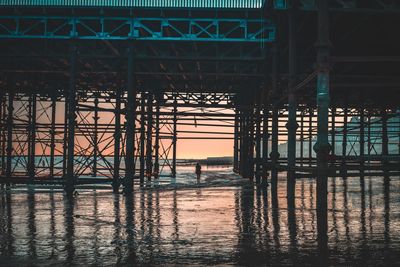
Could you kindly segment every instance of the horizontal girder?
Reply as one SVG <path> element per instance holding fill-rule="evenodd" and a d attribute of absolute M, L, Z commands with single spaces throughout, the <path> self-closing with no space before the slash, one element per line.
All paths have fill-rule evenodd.
<path fill-rule="evenodd" d="M 0 38 L 31 39 L 74 39 L 97 40 L 140 40 L 163 41 L 182 41 L 235 42 L 272 42 L 275 38 L 275 27 L 265 19 L 253 19 L 199 18 L 165 18 L 153 17 L 155 18 L 92 16 L 36 16 L 14 15 L 12 16 L 0 16 Z"/>
<path fill-rule="evenodd" d="M 132 0 L 67 0 L 69 1 L 61 0 L 44 0 L 40 1 L 36 0 L 0 0 L 0 6 L 31 6 L 54 7 L 112 7 L 119 8 L 124 7 L 147 8 L 227 8 L 231 9 L 242 8 L 261 8 L 264 4 L 266 0 L 208 0 L 204 1 L 192 0 L 181 1 L 177 0 L 158 0 L 154 1 Z"/>

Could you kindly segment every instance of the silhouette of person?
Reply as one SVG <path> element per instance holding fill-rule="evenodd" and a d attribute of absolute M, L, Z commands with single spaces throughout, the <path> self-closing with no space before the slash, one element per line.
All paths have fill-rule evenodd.
<path fill-rule="evenodd" d="M 198 163 L 197 163 L 195 168 L 195 172 L 197 176 L 197 180 L 200 180 L 201 170 L 201 165 Z"/>

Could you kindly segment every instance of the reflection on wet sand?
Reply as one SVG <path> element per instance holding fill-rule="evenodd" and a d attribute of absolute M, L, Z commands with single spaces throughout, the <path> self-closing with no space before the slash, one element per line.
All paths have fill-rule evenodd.
<path fill-rule="evenodd" d="M 346 264 L 400 264 L 400 184 L 397 178 L 367 177 L 361 179 L 329 178 L 328 223 L 327 238 L 322 245 L 317 232 L 317 217 L 321 215 L 315 210 L 315 181 L 311 179 L 300 179 L 296 186 L 295 208 L 286 201 L 284 180 L 276 190 L 260 190 L 247 183 L 242 186 L 227 187 L 166 189 L 158 188 L 147 188 L 130 195 L 115 195 L 107 191 L 82 191 L 74 198 L 68 198 L 58 191 L 43 192 L 32 189 L 25 192 L 2 192 L 0 200 L 0 265 L 30 264 L 65 265 L 73 264 L 110 265 L 130 263 L 137 264 L 216 264 L 265 265 L 318 264 L 323 265 Z"/>

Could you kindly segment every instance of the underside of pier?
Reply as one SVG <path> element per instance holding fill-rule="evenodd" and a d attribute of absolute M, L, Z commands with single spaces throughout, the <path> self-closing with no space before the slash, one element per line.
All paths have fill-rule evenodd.
<path fill-rule="evenodd" d="M 33 1 L 0 1 L 0 180 L 3 186 L 18 183 L 62 184 L 67 192 L 72 193 L 77 184 L 109 183 L 117 191 L 131 192 L 134 187 L 165 175 L 176 176 L 177 147 L 182 139 L 204 139 L 233 140 L 234 171 L 264 187 L 269 182 L 275 189 L 279 172 L 287 173 L 288 198 L 294 200 L 294 186 L 298 177 L 315 177 L 320 198 L 319 207 L 326 210 L 326 177 L 331 176 L 399 175 L 400 169 L 400 115 L 399 111 L 400 67 L 400 40 L 397 36 L 400 19 L 400 5 L 394 1 L 291 1 L 226 1 L 182 4 L 152 6 L 136 1 L 110 1 L 108 5 L 94 0 L 68 6 L 56 2 L 37 6 Z M 225 127 L 223 132 L 183 131 L 182 125 Z"/>

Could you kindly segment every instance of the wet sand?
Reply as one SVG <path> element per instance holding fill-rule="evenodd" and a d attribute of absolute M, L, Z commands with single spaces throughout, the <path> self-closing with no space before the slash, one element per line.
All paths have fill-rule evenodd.
<path fill-rule="evenodd" d="M 328 244 L 328 255 L 321 255 L 317 240 L 317 224 L 315 180 L 309 179 L 298 180 L 296 187 L 296 210 L 292 213 L 286 209 L 286 187 L 284 175 L 281 177 L 276 199 L 270 190 L 258 190 L 247 181 L 242 179 L 226 170 L 208 170 L 198 186 L 190 173 L 182 174 L 175 185 L 164 183 L 141 190 L 137 189 L 132 196 L 115 195 L 109 190 L 80 190 L 78 195 L 72 200 L 65 198 L 61 190 L 41 190 L 34 189 L 26 191 L 17 189 L 1 194 L 0 217 L 0 266 L 34 266 L 85 265 L 102 266 L 125 265 L 207 265 L 211 264 L 228 265 L 313 265 L 317 264 L 336 265 L 400 265 L 400 177 L 392 177 L 390 183 L 384 183 L 383 177 L 366 177 L 363 190 L 359 178 L 329 178 Z"/>

